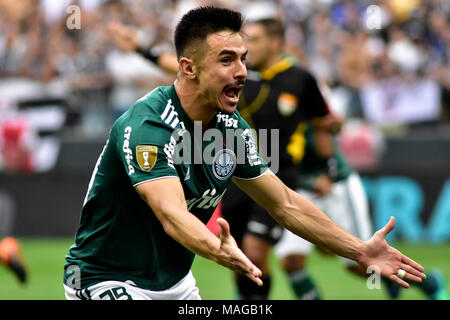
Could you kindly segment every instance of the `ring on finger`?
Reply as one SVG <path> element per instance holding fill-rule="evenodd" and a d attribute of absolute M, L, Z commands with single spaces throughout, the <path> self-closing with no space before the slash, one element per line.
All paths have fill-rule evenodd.
<path fill-rule="evenodd" d="M 406 273 L 406 271 L 400 268 L 398 271 L 397 276 L 402 279 L 405 277 Z"/>

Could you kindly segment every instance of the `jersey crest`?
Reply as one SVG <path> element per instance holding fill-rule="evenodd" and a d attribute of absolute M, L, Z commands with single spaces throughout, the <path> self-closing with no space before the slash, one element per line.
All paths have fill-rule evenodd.
<path fill-rule="evenodd" d="M 228 149 L 223 149 L 218 152 L 215 156 L 212 162 L 212 170 L 215 177 L 220 180 L 224 180 L 230 177 L 233 173 L 236 167 L 236 155 L 232 150 Z"/>

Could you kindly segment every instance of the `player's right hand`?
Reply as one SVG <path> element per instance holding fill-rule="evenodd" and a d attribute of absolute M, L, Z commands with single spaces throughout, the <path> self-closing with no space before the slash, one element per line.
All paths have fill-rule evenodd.
<path fill-rule="evenodd" d="M 235 239 L 231 236 L 229 224 L 226 220 L 222 218 L 218 218 L 217 221 L 220 227 L 220 250 L 222 251 L 221 258 L 217 262 L 222 265 L 234 271 L 242 273 L 257 284 L 257 285 L 262 286 L 263 282 L 260 278 L 262 274 L 261 270 L 255 266 L 243 252 L 239 249 Z"/>

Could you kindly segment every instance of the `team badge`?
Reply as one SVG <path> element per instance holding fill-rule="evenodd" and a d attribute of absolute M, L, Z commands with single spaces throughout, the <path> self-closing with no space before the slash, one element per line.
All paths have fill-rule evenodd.
<path fill-rule="evenodd" d="M 220 180 L 224 180 L 230 177 L 233 173 L 235 169 L 236 165 L 236 156 L 232 150 L 227 149 L 223 149 L 218 152 L 215 156 L 212 163 L 212 170 L 215 177 Z"/>
<path fill-rule="evenodd" d="M 298 105 L 298 99 L 295 95 L 288 93 L 285 92 L 281 94 L 280 95 L 278 99 L 278 109 L 281 115 L 284 116 L 290 116 L 297 109 Z"/>
<path fill-rule="evenodd" d="M 144 145 L 140 145 L 136 147 L 136 155 L 139 166 L 143 171 L 151 171 L 154 166 L 156 162 L 157 158 L 157 153 L 158 147 L 154 146 Z"/>

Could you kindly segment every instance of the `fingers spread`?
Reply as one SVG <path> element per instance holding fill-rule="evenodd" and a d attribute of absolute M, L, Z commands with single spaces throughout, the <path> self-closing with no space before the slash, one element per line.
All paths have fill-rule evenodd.
<path fill-rule="evenodd" d="M 411 275 L 416 279 L 418 280 L 408 279 L 416 282 L 420 282 L 424 279 L 426 278 L 425 274 L 406 264 L 402 264 L 400 268 L 406 271 L 407 272 L 406 275 Z"/>
<path fill-rule="evenodd" d="M 228 223 L 225 219 L 221 218 L 218 218 L 217 221 L 221 229 L 220 232 L 220 237 L 222 241 L 226 238 L 230 236 L 230 228 Z"/>
<path fill-rule="evenodd" d="M 246 276 L 251 280 L 257 284 L 258 286 L 262 286 L 263 285 L 263 281 L 259 278 L 261 277 L 256 277 L 255 275 L 251 273 L 247 273 Z"/>
<path fill-rule="evenodd" d="M 404 279 L 418 283 L 421 283 L 422 282 L 422 278 L 415 276 L 409 273 L 405 273 L 407 274 L 404 277 Z"/>
<path fill-rule="evenodd" d="M 244 274 L 252 274 L 256 277 L 261 277 L 262 273 L 260 269 L 253 264 L 250 260 L 241 250 L 236 247 L 236 251 L 232 254 L 233 256 L 233 260 L 235 260 L 231 263 L 233 264 L 235 270 Z"/>
<path fill-rule="evenodd" d="M 423 273 L 424 269 L 421 265 L 404 255 L 402 255 L 401 262 L 410 266 L 418 271 L 423 274 L 424 278 L 423 279 L 427 278 Z"/>
<path fill-rule="evenodd" d="M 390 280 L 399 285 L 402 287 L 407 288 L 409 288 L 409 284 L 401 279 L 396 275 L 391 275 L 389 278 Z"/>
<path fill-rule="evenodd" d="M 261 270 L 254 265 L 253 264 L 248 273 L 246 273 L 246 276 L 253 281 L 259 286 L 262 286 L 263 283 L 261 279 L 259 278 L 263 275 L 262 274 Z"/>
<path fill-rule="evenodd" d="M 262 274 L 261 270 L 254 265 L 252 264 L 250 260 L 248 260 L 246 256 L 243 256 L 242 259 L 238 259 L 234 264 L 234 270 L 244 274 L 259 286 L 262 286 L 262 280 L 259 278 L 263 275 Z"/>

